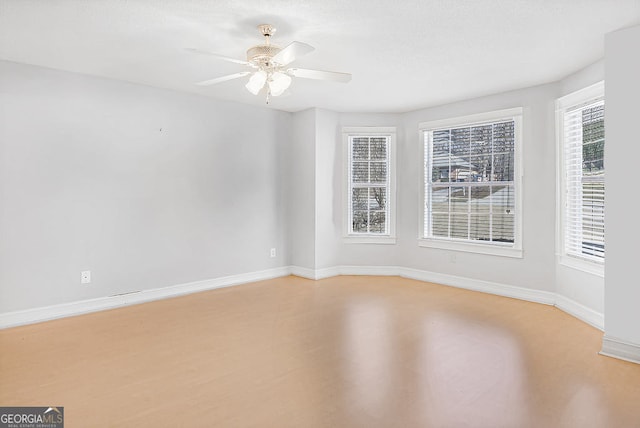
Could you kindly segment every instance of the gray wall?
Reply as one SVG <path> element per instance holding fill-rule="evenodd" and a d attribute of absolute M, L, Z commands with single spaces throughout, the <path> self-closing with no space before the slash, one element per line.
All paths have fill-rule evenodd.
<path fill-rule="evenodd" d="M 342 241 L 342 223 L 336 222 L 324 224 L 325 238 L 319 251 L 326 251 L 325 246 L 338 254 L 334 265 L 400 266 L 554 292 L 555 210 L 555 144 L 553 103 L 558 94 L 558 84 L 551 84 L 403 114 L 341 114 L 332 121 L 325 121 L 322 127 L 330 127 L 335 135 L 333 152 L 342 153 L 342 140 L 338 137 L 342 126 L 397 126 L 397 244 L 352 244 Z M 421 183 L 423 179 L 422 158 L 422 144 L 418 130 L 418 122 L 465 115 L 512 107 L 524 107 L 524 227 L 524 258 L 520 259 L 456 252 L 456 263 L 451 262 L 450 252 L 436 249 L 418 247 Z M 343 156 L 335 156 L 333 164 L 323 166 L 326 171 L 333 170 L 333 200 L 342 202 L 334 205 L 334 218 L 342 218 L 345 183 L 343 178 L 344 164 Z M 318 174 L 318 178 L 329 180 L 325 175 Z M 332 243 L 327 237 L 333 237 Z"/>
<path fill-rule="evenodd" d="M 555 100 L 561 96 L 590 85 L 604 78 L 604 62 L 598 62 L 559 82 L 465 101 L 403 114 L 334 114 L 317 110 L 315 119 L 317 152 L 315 161 L 307 160 L 316 170 L 315 196 L 316 236 L 315 241 L 316 269 L 341 265 L 360 266 L 400 266 L 558 293 L 601 314 L 604 308 L 603 278 L 557 264 L 556 258 L 556 177 Z M 519 259 L 419 247 L 417 241 L 420 231 L 420 197 L 422 177 L 422 145 L 418 128 L 419 122 L 467 115 L 512 107 L 524 107 L 523 149 L 524 174 L 523 185 L 523 258 Z M 396 126 L 398 130 L 397 171 L 397 244 L 352 244 L 342 240 L 345 196 L 344 159 L 340 132 L 343 126 Z M 333 210 L 333 221 L 327 217 L 327 209 Z M 312 121 L 308 110 L 305 114 Z"/>
<path fill-rule="evenodd" d="M 342 127 L 396 127 L 397 135 L 396 134 L 397 154 L 401 153 L 403 149 L 402 145 L 404 141 L 400 114 L 362 114 L 344 113 L 336 117 L 332 126 L 335 137 L 336 153 L 340 155 L 335 158 L 335 164 L 332 191 L 339 197 L 333 198 L 341 203 L 334 205 L 333 212 L 334 218 L 342 219 L 346 212 L 344 205 L 347 199 L 345 193 L 346 189 L 345 172 L 347 159 L 344 158 L 344 150 L 342 136 Z M 362 266 L 394 266 L 401 265 L 396 258 L 398 245 L 382 244 L 362 244 L 343 241 L 344 227 L 342 220 L 334 222 L 335 230 L 332 235 L 338 239 L 333 245 L 333 251 L 336 251 L 337 265 Z M 404 165 L 396 161 L 396 173 L 400 174 Z M 400 186 L 396 186 L 396 195 L 404 191 Z M 402 214 L 397 205 L 396 216 Z M 397 226 L 401 223 L 400 219 L 396 218 Z"/>
<path fill-rule="evenodd" d="M 638 221 L 638 207 L 636 186 L 631 177 L 637 176 L 640 153 L 640 139 L 638 135 L 638 101 L 640 97 L 640 25 L 607 35 L 605 43 L 606 97 L 606 196 L 606 231 L 605 328 L 606 336 L 640 346 L 640 289 L 637 270 L 638 256 L 637 244 L 640 240 L 640 227 Z"/>
<path fill-rule="evenodd" d="M 603 312 L 603 279 L 558 265 L 555 259 L 555 135 L 554 100 L 603 78 L 603 63 L 598 63 L 562 81 L 403 114 L 348 114 L 312 109 L 292 114 L 158 89 L 0 61 L 0 313 L 111 295 L 290 265 L 314 270 L 341 265 L 401 266 L 547 291 L 556 291 L 598 312 Z M 455 261 L 449 251 L 418 247 L 422 161 L 418 122 L 514 107 L 524 107 L 523 259 L 456 252 Z M 341 131 L 342 126 L 397 126 L 397 244 L 349 244 L 343 241 L 344 165 Z M 79 285 L 79 271 L 91 269 L 94 282 L 89 286 Z M 277 248 L 277 258 L 268 258 L 271 247 Z"/>
<path fill-rule="evenodd" d="M 291 114 L 153 88 L 7 62 L 0 63 L 0 313 L 100 297 L 289 265 L 287 246 L 288 209 L 284 183 L 290 143 Z M 92 285 L 80 285 L 80 271 L 92 270 Z M 278 258 L 269 258 L 269 248 L 278 248 Z"/>
<path fill-rule="evenodd" d="M 582 271 L 556 262 L 555 269 L 555 276 L 556 292 L 601 314 L 604 313 L 604 277 Z M 599 61 L 560 81 L 560 97 L 592 85 L 605 79 L 604 61 Z M 608 116 L 608 99 L 606 99 L 606 111 Z M 609 156 L 609 145 L 607 141 L 607 157 Z M 607 118 L 607 140 L 609 124 Z M 610 195 L 607 195 L 607 203 Z"/>
<path fill-rule="evenodd" d="M 315 253 L 316 249 L 315 236 L 315 142 L 316 138 L 315 129 L 315 108 L 293 114 L 292 136 L 289 149 L 291 164 L 289 168 L 290 173 L 287 179 L 288 209 L 290 221 L 289 225 L 290 233 L 289 245 L 291 254 L 291 264 L 302 268 L 315 269 Z"/>
<path fill-rule="evenodd" d="M 340 173 L 337 160 L 343 155 L 339 144 L 340 138 L 337 134 L 336 124 L 339 114 L 328 110 L 316 109 L 316 139 L 315 162 L 316 175 L 315 185 L 316 223 L 315 228 L 316 238 L 316 250 L 315 265 L 317 270 L 338 265 L 339 261 L 336 245 L 341 236 L 342 216 L 335 216 L 335 207 L 343 207 L 342 198 L 342 193 L 333 191 L 336 181 L 336 176 Z"/>
<path fill-rule="evenodd" d="M 405 193 L 401 200 L 400 208 L 409 216 L 401 227 L 402 242 L 406 243 L 401 250 L 403 266 L 545 291 L 554 291 L 555 195 L 555 140 L 553 102 L 557 94 L 556 84 L 551 84 L 524 89 L 413 112 L 405 116 L 406 148 L 402 155 L 404 164 L 399 182 Z M 519 259 L 470 253 L 456 252 L 455 261 L 450 257 L 451 252 L 437 249 L 417 247 L 420 203 L 418 197 L 423 175 L 421 159 L 423 147 L 418 131 L 419 122 L 469 115 L 514 107 L 523 107 L 522 159 L 524 176 L 522 188 L 523 200 L 522 214 L 523 222 L 523 258 Z"/>

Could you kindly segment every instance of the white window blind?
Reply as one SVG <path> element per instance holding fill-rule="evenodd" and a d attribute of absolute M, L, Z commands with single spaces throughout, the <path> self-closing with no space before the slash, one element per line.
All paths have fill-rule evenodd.
<path fill-rule="evenodd" d="M 424 238 L 431 239 L 461 241 L 497 245 L 513 246 L 516 239 L 516 185 L 515 162 L 516 132 L 515 119 L 503 119 L 495 121 L 429 130 L 424 130 L 425 156 L 425 191 Z"/>
<path fill-rule="evenodd" d="M 349 136 L 348 142 L 349 164 L 349 187 L 348 191 L 350 195 L 349 214 L 349 227 L 348 234 L 353 235 L 389 235 L 390 227 L 389 197 L 390 169 L 390 136 Z"/>
<path fill-rule="evenodd" d="M 604 151 L 605 137 L 604 114 L 604 100 L 600 99 L 566 109 L 563 113 L 563 146 L 565 195 L 564 232 L 564 252 L 569 255 L 593 261 L 603 261 L 605 256 L 605 186 Z"/>

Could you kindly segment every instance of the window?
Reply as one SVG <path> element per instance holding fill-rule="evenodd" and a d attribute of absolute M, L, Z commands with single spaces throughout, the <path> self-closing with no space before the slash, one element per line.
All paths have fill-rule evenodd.
<path fill-rule="evenodd" d="M 343 132 L 347 154 L 347 206 L 345 230 L 347 240 L 351 242 L 386 243 L 395 243 L 395 227 L 393 219 L 395 204 L 393 181 L 394 168 L 393 163 L 395 147 L 395 128 L 344 128 Z"/>
<path fill-rule="evenodd" d="M 601 268 L 592 266 L 604 263 L 605 249 L 604 221 L 605 217 L 605 178 L 604 157 L 605 131 L 604 82 L 566 96 L 558 100 L 558 143 L 560 187 L 560 249 L 561 261 L 573 267 L 589 269 L 583 262 L 589 262 L 596 273 L 601 273 Z"/>
<path fill-rule="evenodd" d="M 516 257 L 521 257 L 520 223 L 519 158 L 521 110 L 519 108 L 454 119 L 421 124 L 424 146 L 424 203 L 421 246 L 425 246 Z"/>

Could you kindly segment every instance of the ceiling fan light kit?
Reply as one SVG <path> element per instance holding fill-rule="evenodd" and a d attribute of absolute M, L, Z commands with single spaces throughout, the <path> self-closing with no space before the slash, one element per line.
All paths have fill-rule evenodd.
<path fill-rule="evenodd" d="M 266 87 L 266 99 L 267 105 L 271 96 L 277 97 L 283 94 L 290 86 L 294 77 L 341 82 L 345 83 L 351 80 L 351 75 L 347 73 L 293 68 L 286 67 L 298 58 L 314 50 L 313 46 L 303 43 L 294 41 L 283 49 L 271 43 L 271 38 L 276 30 L 272 25 L 262 24 L 257 27 L 265 38 L 264 44 L 253 46 L 247 50 L 247 60 L 243 61 L 196 49 L 189 49 L 195 52 L 211 55 L 219 59 L 248 66 L 255 70 L 254 72 L 241 72 L 200 82 L 196 85 L 207 86 L 250 75 L 249 80 L 245 86 L 252 94 L 257 95 Z"/>
<path fill-rule="evenodd" d="M 268 77 L 267 73 L 261 70 L 259 70 L 253 74 L 250 78 L 248 82 L 245 86 L 252 94 L 257 95 L 264 86 L 266 81 L 267 81 Z"/>
<path fill-rule="evenodd" d="M 267 81 L 269 88 L 269 93 L 274 96 L 279 96 L 283 94 L 286 89 L 290 86 L 292 82 L 292 78 L 288 75 L 282 72 L 273 72 L 270 77 Z"/>

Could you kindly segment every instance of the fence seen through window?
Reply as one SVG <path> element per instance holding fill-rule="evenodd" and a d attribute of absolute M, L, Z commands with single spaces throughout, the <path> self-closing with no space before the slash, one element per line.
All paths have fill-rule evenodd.
<path fill-rule="evenodd" d="M 425 132 L 425 237 L 473 241 L 480 241 L 488 243 L 513 243 L 515 239 L 515 143 L 515 120 L 505 120 L 497 122 L 433 130 Z"/>

